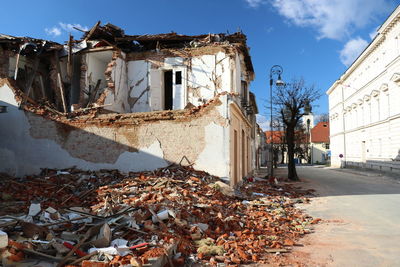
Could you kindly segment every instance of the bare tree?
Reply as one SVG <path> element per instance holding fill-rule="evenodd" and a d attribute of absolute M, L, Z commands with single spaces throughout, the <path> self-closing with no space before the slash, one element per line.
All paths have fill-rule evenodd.
<path fill-rule="evenodd" d="M 297 126 L 300 120 L 305 113 L 304 109 L 307 109 L 311 103 L 317 100 L 321 96 L 318 90 L 313 86 L 306 85 L 304 79 L 294 79 L 291 83 L 284 86 L 276 87 L 275 93 L 273 97 L 273 101 L 276 111 L 280 113 L 279 115 L 286 129 L 286 135 L 288 159 L 288 179 L 295 181 L 299 180 L 296 170 L 294 159 L 296 138 L 295 137 L 296 126 Z"/>

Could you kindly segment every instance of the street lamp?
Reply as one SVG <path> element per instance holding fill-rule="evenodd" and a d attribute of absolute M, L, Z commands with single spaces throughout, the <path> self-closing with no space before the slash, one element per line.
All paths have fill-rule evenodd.
<path fill-rule="evenodd" d="M 272 97 L 272 90 L 274 82 L 273 75 L 277 76 L 275 83 L 276 86 L 283 86 L 286 84 L 282 81 L 281 76 L 282 72 L 283 74 L 283 68 L 279 65 L 275 65 L 271 67 L 270 72 L 270 130 L 271 134 L 270 151 L 270 166 L 269 177 L 272 178 L 273 176 L 273 167 L 274 159 L 273 161 L 274 156 L 273 147 L 274 142 L 273 141 L 273 118 Z"/>

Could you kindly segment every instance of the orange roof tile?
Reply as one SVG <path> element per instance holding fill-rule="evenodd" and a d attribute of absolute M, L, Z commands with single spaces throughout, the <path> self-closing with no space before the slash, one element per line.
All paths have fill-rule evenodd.
<path fill-rule="evenodd" d="M 329 122 L 319 122 L 316 126 L 311 129 L 311 142 L 316 143 L 328 143 L 330 142 L 329 137 Z"/>

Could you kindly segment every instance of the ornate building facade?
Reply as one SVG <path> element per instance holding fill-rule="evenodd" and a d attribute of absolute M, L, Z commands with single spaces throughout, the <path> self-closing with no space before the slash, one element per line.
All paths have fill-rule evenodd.
<path fill-rule="evenodd" d="M 398 154 L 400 147 L 400 22 L 400 5 L 380 27 L 376 36 L 369 45 L 337 81 L 331 86 L 327 92 L 329 99 L 331 156 L 332 166 L 355 166 L 395 172 L 400 172 L 400 163 Z"/>

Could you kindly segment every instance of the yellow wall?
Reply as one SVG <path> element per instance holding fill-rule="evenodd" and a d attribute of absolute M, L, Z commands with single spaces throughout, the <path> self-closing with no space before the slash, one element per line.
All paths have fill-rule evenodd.
<path fill-rule="evenodd" d="M 231 185 L 233 186 L 240 182 L 244 177 L 248 175 L 253 171 L 251 161 L 252 163 L 251 144 L 251 126 L 249 122 L 243 115 L 239 108 L 236 104 L 230 104 L 230 169 Z"/>

